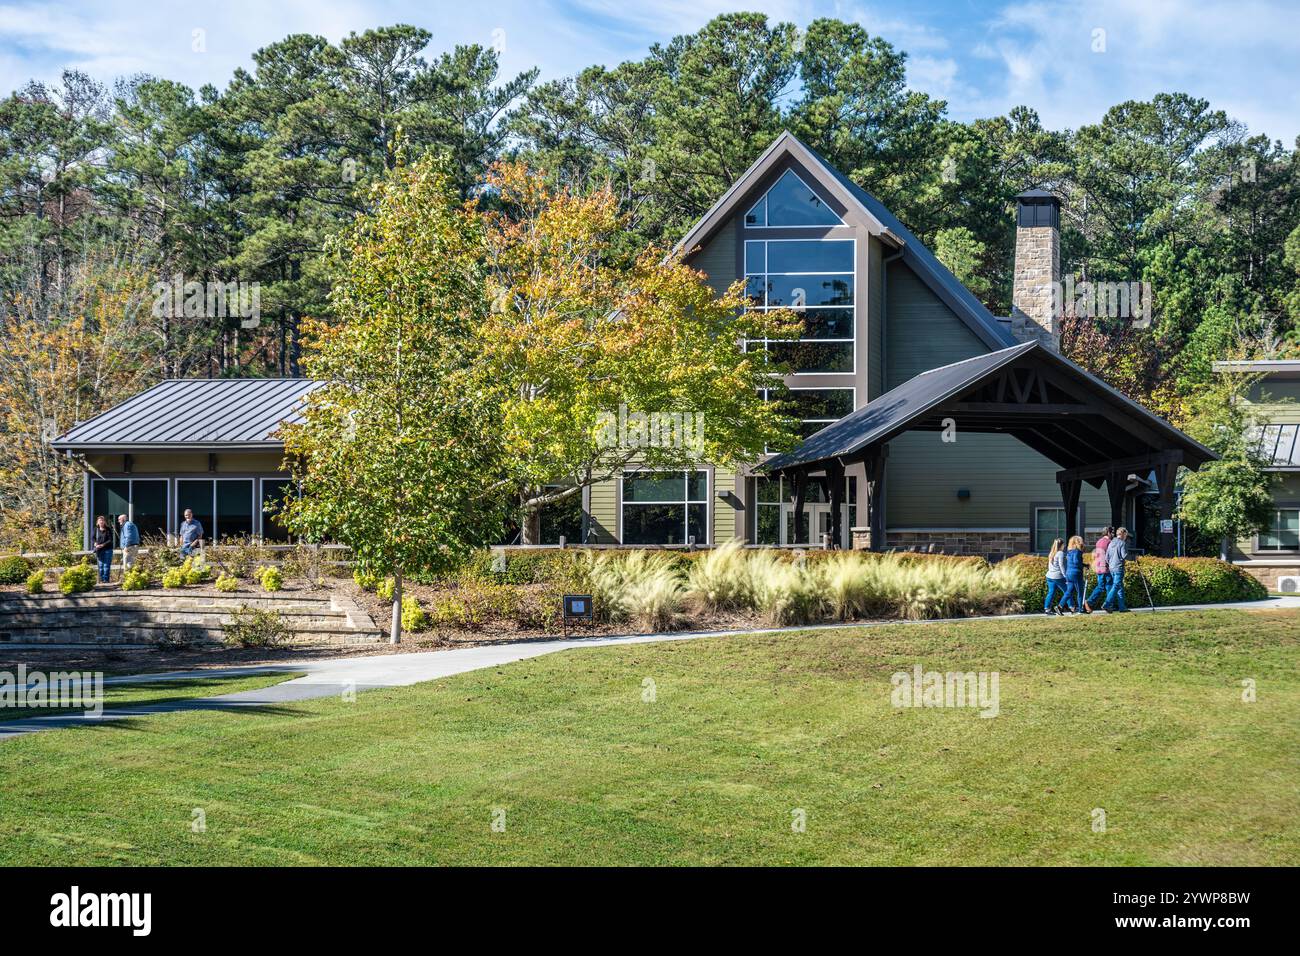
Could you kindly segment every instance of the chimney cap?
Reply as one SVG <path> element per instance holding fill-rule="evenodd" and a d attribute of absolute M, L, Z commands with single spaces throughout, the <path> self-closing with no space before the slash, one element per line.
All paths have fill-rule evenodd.
<path fill-rule="evenodd" d="M 1015 197 L 1018 202 L 1022 204 L 1042 204 L 1053 203 L 1059 206 L 1061 202 L 1059 198 L 1052 193 L 1042 189 L 1035 188 L 1022 192 Z"/>

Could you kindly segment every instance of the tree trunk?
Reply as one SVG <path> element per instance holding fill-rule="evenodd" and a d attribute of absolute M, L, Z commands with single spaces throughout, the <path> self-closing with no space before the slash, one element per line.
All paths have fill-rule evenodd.
<path fill-rule="evenodd" d="M 1220 550 L 1220 559 L 1226 562 L 1230 560 L 1231 538 L 1226 535 L 1221 539 Z"/>
<path fill-rule="evenodd" d="M 521 528 L 521 544 L 532 545 L 540 544 L 541 531 L 540 529 L 541 511 L 540 507 L 525 511 Z"/>
<path fill-rule="evenodd" d="M 390 644 L 397 644 L 401 642 L 402 618 L 402 579 L 400 572 L 394 575 L 393 602 L 389 640 Z"/>

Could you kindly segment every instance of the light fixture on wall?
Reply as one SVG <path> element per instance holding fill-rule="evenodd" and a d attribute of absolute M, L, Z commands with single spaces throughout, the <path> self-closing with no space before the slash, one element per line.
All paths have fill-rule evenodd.
<path fill-rule="evenodd" d="M 960 500 L 969 500 L 971 496 L 970 490 L 965 488 L 961 488 L 957 490 L 957 498 Z"/>

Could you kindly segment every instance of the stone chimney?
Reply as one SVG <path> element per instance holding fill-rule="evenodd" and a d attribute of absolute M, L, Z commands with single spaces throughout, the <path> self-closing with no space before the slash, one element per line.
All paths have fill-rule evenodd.
<path fill-rule="evenodd" d="M 1013 334 L 1020 342 L 1036 340 L 1055 351 L 1059 350 L 1060 316 L 1056 314 L 1055 303 L 1060 280 L 1060 200 L 1048 192 L 1036 189 L 1027 191 L 1017 196 L 1017 220 L 1011 325 Z"/>

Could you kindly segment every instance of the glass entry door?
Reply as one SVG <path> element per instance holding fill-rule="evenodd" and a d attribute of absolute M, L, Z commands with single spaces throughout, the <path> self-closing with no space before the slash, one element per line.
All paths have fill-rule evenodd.
<path fill-rule="evenodd" d="M 825 535 L 832 532 L 832 507 L 829 503 L 817 502 L 805 502 L 803 510 L 803 519 L 797 533 L 794 524 L 794 505 L 786 503 L 782 505 L 783 518 L 780 545 L 785 546 L 798 546 L 821 547 Z M 843 548 L 851 547 L 850 515 L 849 505 L 841 505 L 842 515 L 842 534 L 839 546 Z"/>

